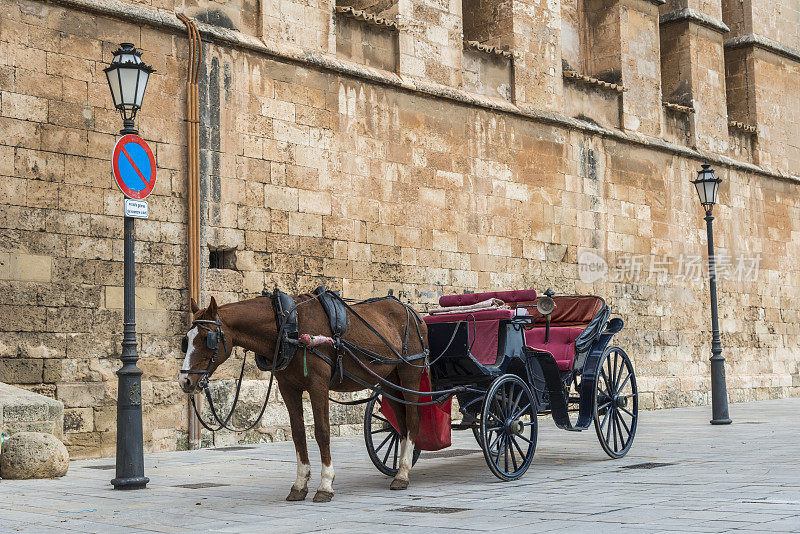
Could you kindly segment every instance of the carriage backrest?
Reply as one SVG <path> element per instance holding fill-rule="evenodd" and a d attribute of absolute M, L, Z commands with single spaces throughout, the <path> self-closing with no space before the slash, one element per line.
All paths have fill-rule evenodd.
<path fill-rule="evenodd" d="M 588 296 L 556 296 L 552 297 L 555 302 L 556 307 L 551 316 L 551 325 L 555 326 L 576 327 L 586 327 L 601 311 L 605 305 L 604 301 L 601 297 L 586 295 Z M 542 317 L 536 308 L 535 303 L 525 304 L 521 303 L 517 305 L 523 305 L 533 317 L 537 319 L 537 326 L 545 326 L 538 319 Z"/>

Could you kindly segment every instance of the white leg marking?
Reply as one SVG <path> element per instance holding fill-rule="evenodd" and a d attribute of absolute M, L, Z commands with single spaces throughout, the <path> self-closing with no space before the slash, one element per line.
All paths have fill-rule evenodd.
<path fill-rule="evenodd" d="M 323 464 L 321 472 L 321 482 L 319 486 L 317 491 L 321 491 L 330 493 L 334 492 L 332 485 L 335 477 L 334 469 L 331 461 L 331 464 L 327 466 Z"/>
<path fill-rule="evenodd" d="M 307 490 L 307 484 L 310 479 L 311 475 L 310 464 L 302 463 L 299 454 L 297 454 L 297 477 L 295 482 L 292 488 L 299 491 Z"/>
<path fill-rule="evenodd" d="M 408 434 L 406 438 L 401 441 L 400 448 L 399 469 L 395 478 L 408 481 L 409 477 L 409 473 L 411 469 L 413 460 L 414 443 Z"/>

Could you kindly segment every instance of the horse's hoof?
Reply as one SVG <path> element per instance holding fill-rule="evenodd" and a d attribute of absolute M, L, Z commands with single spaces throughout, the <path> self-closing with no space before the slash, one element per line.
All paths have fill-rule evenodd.
<path fill-rule="evenodd" d="M 302 501 L 306 498 L 308 491 L 306 490 L 299 490 L 292 488 L 289 495 L 287 496 L 286 501 Z"/>
<path fill-rule="evenodd" d="M 391 484 L 390 487 L 391 490 L 405 490 L 407 489 L 409 485 L 409 481 L 407 480 L 394 479 Z"/>
<path fill-rule="evenodd" d="M 313 502 L 320 503 L 326 502 L 330 502 L 334 496 L 333 492 L 324 491 L 322 490 L 318 490 L 313 498 Z"/>

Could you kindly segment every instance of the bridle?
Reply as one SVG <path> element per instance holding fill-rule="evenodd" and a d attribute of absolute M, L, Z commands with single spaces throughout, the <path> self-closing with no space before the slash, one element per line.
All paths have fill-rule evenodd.
<path fill-rule="evenodd" d="M 180 369 L 179 374 L 199 374 L 203 375 L 198 382 L 198 387 L 202 390 L 207 388 L 210 375 L 219 353 L 220 341 L 222 342 L 223 349 L 227 354 L 227 345 L 226 338 L 218 313 L 214 320 L 202 319 L 193 320 L 192 326 L 207 331 L 206 342 L 207 348 L 214 351 L 205 369 L 186 370 Z M 188 351 L 188 340 L 185 336 L 182 341 L 181 349 L 184 354 Z M 216 326 L 216 330 L 211 328 L 210 325 Z"/>

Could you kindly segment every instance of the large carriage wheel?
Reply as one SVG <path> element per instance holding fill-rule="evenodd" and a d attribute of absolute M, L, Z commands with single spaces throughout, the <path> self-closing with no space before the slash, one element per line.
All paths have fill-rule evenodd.
<path fill-rule="evenodd" d="M 633 366 L 627 354 L 621 348 L 613 346 L 606 349 L 600 364 L 595 389 L 594 425 L 602 448 L 611 458 L 621 458 L 628 452 L 634 439 L 638 418 L 638 391 Z"/>
<path fill-rule="evenodd" d="M 491 385 L 485 396 L 480 420 L 481 444 L 485 459 L 492 473 L 499 478 L 506 481 L 515 480 L 522 476 L 531 464 L 535 450 L 538 431 L 537 412 L 535 400 L 527 384 L 516 375 L 506 374 L 496 379 Z"/>
<path fill-rule="evenodd" d="M 376 396 L 367 403 L 364 418 L 364 433 L 367 452 L 373 464 L 385 475 L 393 477 L 397 474 L 399 466 L 400 443 L 401 439 L 399 434 L 383 415 L 380 410 L 382 400 L 381 396 Z M 413 453 L 412 466 L 418 460 L 421 450 L 415 449 Z"/>

